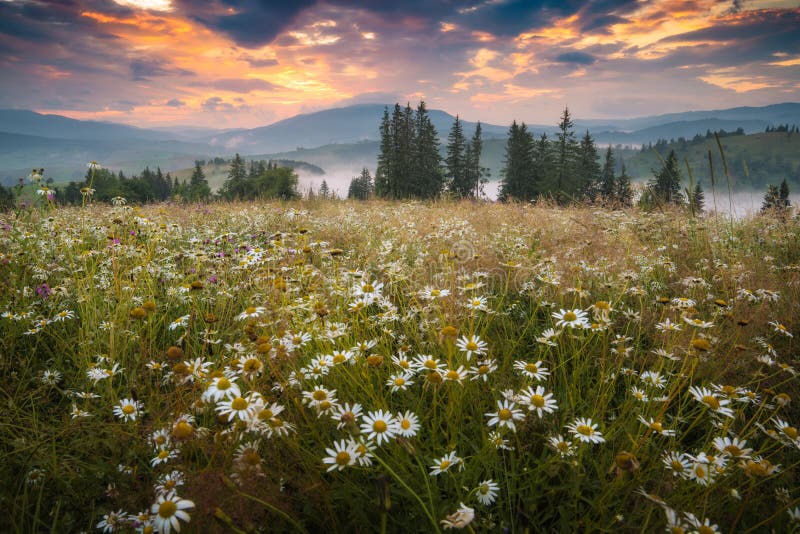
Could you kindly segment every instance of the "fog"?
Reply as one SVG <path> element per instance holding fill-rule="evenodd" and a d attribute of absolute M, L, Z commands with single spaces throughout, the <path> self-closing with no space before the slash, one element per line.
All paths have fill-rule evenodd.
<path fill-rule="evenodd" d="M 723 214 L 733 213 L 734 217 L 740 218 L 755 214 L 760 210 L 763 200 L 765 191 L 742 191 L 734 192 L 729 196 L 727 191 L 717 190 L 716 195 L 716 203 L 711 191 L 705 191 L 705 208 L 707 212 L 716 211 Z M 320 176 L 299 174 L 299 191 L 305 195 L 311 186 L 316 193 L 324 179 L 327 183 L 329 188 L 338 198 L 346 198 L 350 182 L 355 177 L 360 174 L 360 170 L 355 172 L 347 169 L 338 169 Z M 500 181 L 492 181 L 484 185 L 484 193 L 489 200 L 496 200 L 499 192 Z M 789 200 L 793 206 L 800 206 L 800 193 L 792 193 Z"/>

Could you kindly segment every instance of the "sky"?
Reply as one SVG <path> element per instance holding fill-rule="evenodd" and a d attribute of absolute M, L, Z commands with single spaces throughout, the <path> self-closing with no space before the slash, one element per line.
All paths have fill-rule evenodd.
<path fill-rule="evenodd" d="M 203 0 L 0 0 L 0 108 L 28 109 L 76 118 L 120 122 L 143 127 L 184 126 L 223 128 L 262 126 L 297 114 L 358 103 L 426 102 L 428 108 L 441 109 L 467 119 L 505 125 L 515 119 L 534 124 L 555 124 L 566 105 L 577 118 L 624 118 L 673 112 L 800 101 L 800 0 L 406 0 L 402 2 L 367 0 Z"/>

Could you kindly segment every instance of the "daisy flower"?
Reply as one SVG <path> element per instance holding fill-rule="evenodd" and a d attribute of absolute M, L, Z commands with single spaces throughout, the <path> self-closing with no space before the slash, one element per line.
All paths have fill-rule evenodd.
<path fill-rule="evenodd" d="M 190 522 L 190 517 L 186 510 L 194 508 L 194 504 L 191 500 L 182 499 L 173 492 L 165 494 L 159 495 L 156 501 L 151 507 L 151 512 L 154 516 L 154 521 L 157 531 L 162 534 L 169 534 L 173 528 L 175 532 L 180 532 L 181 526 L 179 520 L 186 522 Z"/>
<path fill-rule="evenodd" d="M 456 512 L 447 516 L 446 518 L 440 521 L 444 529 L 451 529 L 453 528 L 462 529 L 469 525 L 474 520 L 474 509 L 468 507 L 461 502 L 460 505 Z"/>
<path fill-rule="evenodd" d="M 713 322 L 704 321 L 700 319 L 687 317 L 688 316 L 683 316 L 683 320 L 688 324 L 696 328 L 706 329 L 711 328 L 714 326 Z"/>
<path fill-rule="evenodd" d="M 692 385 L 688 390 L 697 401 L 703 404 L 714 412 L 729 417 L 733 417 L 734 415 L 733 410 L 726 406 L 731 402 L 727 399 L 722 399 L 717 396 L 710 390 L 706 388 L 699 388 Z"/>
<path fill-rule="evenodd" d="M 204 400 L 216 402 L 225 398 L 232 398 L 241 396 L 241 391 L 238 385 L 231 381 L 231 376 L 222 375 L 224 376 L 213 378 L 203 395 Z"/>
<path fill-rule="evenodd" d="M 792 338 L 793 334 L 788 331 L 787 327 L 777 321 L 770 321 L 769 324 L 773 327 L 775 332 L 779 333 L 787 337 Z"/>
<path fill-rule="evenodd" d="M 467 360 L 470 360 L 473 355 L 482 355 L 486 354 L 488 348 L 488 344 L 480 339 L 480 337 L 475 335 L 471 335 L 469 336 L 462 336 L 456 343 L 457 348 L 466 355 Z"/>
<path fill-rule="evenodd" d="M 397 415 L 397 432 L 400 436 L 408 438 L 416 436 L 419 431 L 420 426 L 419 424 L 418 417 L 411 410 Z"/>
<path fill-rule="evenodd" d="M 445 371 L 443 376 L 445 381 L 451 381 L 455 382 L 460 383 L 467 378 L 468 374 L 463 366 L 459 366 L 458 368 L 454 369 L 450 368 Z"/>
<path fill-rule="evenodd" d="M 329 465 L 327 471 L 342 470 L 346 467 L 354 465 L 359 454 L 356 449 L 357 445 L 356 443 L 344 439 L 334 442 L 333 448 L 326 448 L 327 457 L 323 458 L 323 463 Z"/>
<path fill-rule="evenodd" d="M 555 330 L 552 328 L 548 328 L 542 332 L 540 336 L 536 338 L 536 342 L 549 346 L 556 347 L 557 345 L 556 340 L 562 331 L 560 330 Z"/>
<path fill-rule="evenodd" d="M 730 438 L 726 436 L 727 437 L 717 437 L 714 439 L 712 444 L 716 450 L 722 454 L 736 458 L 749 458 L 754 449 L 746 448 L 747 442 L 746 440 L 741 440 L 737 437 Z"/>
<path fill-rule="evenodd" d="M 663 332 L 673 332 L 681 330 L 681 325 L 676 323 L 671 322 L 669 318 L 666 318 L 663 322 L 657 323 L 655 326 L 656 329 Z"/>
<path fill-rule="evenodd" d="M 419 297 L 424 300 L 432 300 L 447 297 L 450 293 L 450 291 L 446 289 L 440 289 L 434 288 L 430 286 L 426 286 L 424 289 L 419 292 Z"/>
<path fill-rule="evenodd" d="M 400 390 L 405 390 L 408 386 L 413 385 L 413 376 L 407 373 L 399 373 L 391 376 L 387 379 L 386 384 L 387 387 L 390 387 L 391 392 L 396 392 Z"/>
<path fill-rule="evenodd" d="M 665 512 L 667 525 L 666 526 L 666 531 L 675 534 L 688 532 L 689 526 L 683 519 L 679 513 L 672 509 L 666 506 L 663 507 Z"/>
<path fill-rule="evenodd" d="M 557 320 L 556 325 L 557 327 L 580 328 L 587 328 L 589 324 L 586 312 L 580 309 L 574 309 L 568 310 L 560 309 L 560 312 L 552 312 L 552 317 Z"/>
<path fill-rule="evenodd" d="M 666 384 L 666 380 L 664 376 L 660 373 L 656 371 L 646 371 L 641 373 L 639 377 L 642 382 L 651 387 L 654 387 L 658 389 L 663 389 Z"/>
<path fill-rule="evenodd" d="M 487 381 L 489 374 L 497 370 L 497 365 L 495 359 L 487 359 L 485 360 L 480 360 L 468 370 L 468 374 L 472 375 L 471 380 L 473 381 L 480 380 Z"/>
<path fill-rule="evenodd" d="M 266 313 L 266 308 L 262 306 L 254 307 L 256 306 L 250 306 L 237 316 L 235 320 L 245 320 L 253 318 L 257 318 Z"/>
<path fill-rule="evenodd" d="M 485 414 L 485 416 L 490 418 L 487 424 L 490 428 L 496 425 L 499 428 L 505 427 L 515 433 L 516 429 L 514 421 L 524 419 L 524 414 L 521 410 L 517 409 L 515 403 L 507 400 L 497 400 L 497 406 L 498 410 L 495 412 Z"/>
<path fill-rule="evenodd" d="M 102 529 L 103 533 L 110 533 L 119 531 L 128 523 L 129 519 L 128 514 L 121 509 L 117 511 L 112 511 L 104 515 L 102 520 L 96 525 L 96 529 Z"/>
<path fill-rule="evenodd" d="M 398 432 L 398 425 L 396 420 L 390 412 L 386 412 L 382 410 L 379 410 L 370 412 L 362 418 L 362 422 L 360 426 L 361 430 L 369 440 L 375 439 L 379 445 L 393 439 Z"/>
<path fill-rule="evenodd" d="M 218 402 L 215 408 L 216 412 L 222 417 L 226 417 L 229 422 L 237 418 L 242 421 L 248 421 L 253 418 L 258 407 L 257 400 L 261 397 L 259 393 L 255 392 L 251 392 L 245 396 L 238 396 L 232 399 L 226 398 Z"/>
<path fill-rule="evenodd" d="M 691 468 L 691 464 L 686 454 L 673 451 L 667 451 L 662 457 L 662 462 L 665 466 L 668 469 L 672 472 L 674 476 L 684 478 L 688 476 L 689 471 Z"/>
<path fill-rule="evenodd" d="M 666 436 L 676 436 L 676 430 L 665 429 L 661 421 L 651 418 L 646 420 L 643 416 L 639 415 L 637 419 L 649 429 L 655 433 Z"/>
<path fill-rule="evenodd" d="M 793 445 L 798 448 L 800 448 L 800 433 L 797 428 L 791 425 L 787 422 L 779 418 L 774 418 L 773 422 L 778 432 L 779 439 L 784 442 Z"/>
<path fill-rule="evenodd" d="M 324 410 L 329 409 L 332 405 L 337 403 L 336 394 L 336 389 L 329 390 L 316 384 L 311 391 L 303 391 L 303 400 L 310 405 L 308 406 Z"/>
<path fill-rule="evenodd" d="M 465 307 L 472 311 L 488 311 L 487 300 L 483 295 L 479 297 L 472 297 L 465 303 Z"/>
<path fill-rule="evenodd" d="M 458 464 L 463 470 L 463 459 L 456 455 L 456 451 L 452 451 L 446 455 L 434 461 L 433 465 L 429 468 L 431 469 L 430 475 L 435 476 L 447 471 Z"/>
<path fill-rule="evenodd" d="M 489 432 L 488 438 L 489 442 L 497 449 L 508 450 L 514 450 L 514 447 L 510 446 L 508 440 L 505 439 L 500 432 L 496 431 Z"/>
<path fill-rule="evenodd" d="M 141 412 L 143 408 L 143 403 L 140 401 L 128 398 L 126 398 L 119 401 L 117 405 L 113 409 L 113 414 L 124 421 L 134 421 Z"/>
<path fill-rule="evenodd" d="M 475 490 L 477 499 L 482 505 L 487 506 L 492 504 L 496 499 L 500 488 L 498 484 L 490 479 L 480 482 Z"/>
<path fill-rule="evenodd" d="M 348 403 L 336 406 L 330 414 L 333 420 L 337 422 L 337 429 L 341 430 L 342 429 L 349 425 L 357 425 L 362 413 L 362 406 L 358 403 L 351 405 Z"/>
<path fill-rule="evenodd" d="M 558 409 L 557 401 L 553 398 L 553 393 L 546 393 L 544 387 L 538 385 L 535 390 L 531 387 L 521 391 L 517 397 L 520 403 L 528 406 L 529 411 L 535 411 L 540 419 L 544 413 L 552 413 Z"/>
<path fill-rule="evenodd" d="M 154 467 L 161 464 L 165 464 L 171 460 L 177 457 L 179 453 L 177 449 L 165 447 L 158 450 L 158 452 L 155 457 L 152 458 L 150 462 L 151 466 Z"/>
<path fill-rule="evenodd" d="M 566 457 L 571 456 L 575 454 L 575 447 L 572 443 L 565 440 L 562 435 L 558 434 L 558 435 L 548 437 L 547 439 L 548 445 L 559 453 L 562 457 Z"/>
<path fill-rule="evenodd" d="M 443 362 L 435 357 L 428 355 L 419 355 L 414 358 L 412 364 L 417 372 L 426 371 L 436 371 L 440 369 L 444 366 Z"/>
<path fill-rule="evenodd" d="M 702 521 L 693 514 L 686 512 L 684 515 L 689 522 L 692 527 L 694 527 L 694 531 L 703 534 L 712 534 L 720 532 L 718 525 L 711 523 L 710 519 L 706 518 L 702 520 Z"/>
<path fill-rule="evenodd" d="M 514 368 L 520 371 L 525 377 L 532 378 L 538 381 L 544 380 L 550 374 L 547 368 L 541 360 L 535 362 L 535 363 L 519 360 L 514 362 Z"/>
<path fill-rule="evenodd" d="M 165 494 L 170 492 L 183 485 L 185 481 L 184 474 L 177 470 L 174 470 L 169 473 L 162 474 L 158 478 L 155 487 L 156 492 L 159 494 Z"/>
<path fill-rule="evenodd" d="M 605 442 L 601 432 L 598 431 L 598 424 L 592 422 L 591 418 L 579 418 L 565 427 L 573 434 L 573 436 L 583 442 L 596 444 Z"/>

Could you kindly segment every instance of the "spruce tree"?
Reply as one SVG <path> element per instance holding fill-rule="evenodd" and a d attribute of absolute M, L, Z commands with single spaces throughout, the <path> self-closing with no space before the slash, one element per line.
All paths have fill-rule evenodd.
<path fill-rule="evenodd" d="M 612 149 L 609 145 L 606 152 L 604 164 L 602 169 L 598 193 L 604 203 L 612 203 L 617 201 L 617 181 L 615 175 L 615 170 L 616 164 Z"/>
<path fill-rule="evenodd" d="M 621 169 L 621 173 L 616 182 L 616 190 L 614 196 L 617 203 L 622 207 L 630 207 L 633 203 L 633 190 L 631 180 L 627 174 L 624 162 L 622 162 Z"/>
<path fill-rule="evenodd" d="M 480 163 L 483 145 L 482 138 L 482 128 L 480 122 L 478 122 L 474 133 L 470 141 L 467 145 L 465 154 L 467 181 L 471 184 L 472 190 L 470 197 L 477 198 L 482 196 L 483 186 L 488 180 L 484 177 L 488 171 L 486 168 L 481 167 Z"/>
<path fill-rule="evenodd" d="M 330 197 L 331 193 L 328 185 L 326 181 L 327 180 L 323 180 L 320 186 L 318 193 L 319 197 L 323 199 L 327 199 Z"/>
<path fill-rule="evenodd" d="M 692 193 L 691 202 L 691 209 L 693 213 L 698 214 L 702 214 L 704 211 L 704 192 L 699 182 L 695 186 Z"/>
<path fill-rule="evenodd" d="M 780 185 L 779 192 L 779 207 L 786 208 L 790 207 L 790 203 L 789 194 L 790 194 L 788 184 L 785 177 Z"/>
<path fill-rule="evenodd" d="M 558 126 L 559 130 L 557 138 L 556 185 L 555 196 L 560 203 L 564 203 L 569 198 L 575 196 L 578 191 L 579 186 L 574 178 L 575 163 L 577 150 L 577 143 L 572 129 L 574 125 L 567 107 L 565 107 L 561 120 Z"/>
<path fill-rule="evenodd" d="M 582 197 L 587 200 L 594 202 L 598 194 L 601 172 L 598 160 L 597 148 L 588 130 L 582 139 L 578 148 L 577 159 L 577 174 L 578 190 L 582 193 Z"/>
<path fill-rule="evenodd" d="M 245 162 L 237 152 L 235 156 L 231 162 L 227 178 L 222 188 L 222 193 L 224 197 L 228 199 L 245 198 L 252 198 L 254 194 L 253 190 L 248 192 L 248 175 Z M 258 172 L 254 162 L 251 162 L 250 171 L 250 177 L 249 181 L 253 181 L 258 176 Z"/>
<path fill-rule="evenodd" d="M 766 212 L 780 207 L 780 192 L 778 186 L 770 184 L 764 197 L 761 210 L 762 212 Z"/>
<path fill-rule="evenodd" d="M 472 190 L 471 184 L 468 181 L 466 170 L 465 152 L 466 146 L 466 140 L 463 133 L 463 128 L 458 115 L 456 115 L 453 125 L 448 136 L 448 143 L 446 149 L 447 154 L 445 160 L 446 171 L 445 175 L 448 190 L 456 196 L 462 198 L 469 196 Z"/>
<path fill-rule="evenodd" d="M 678 161 L 674 150 L 671 150 L 661 169 L 655 174 L 654 179 L 650 181 L 655 204 L 683 204 L 683 199 L 680 188 L 681 180 L 681 176 L 678 165 Z"/>
<path fill-rule="evenodd" d="M 533 193 L 534 187 L 531 183 L 531 171 L 533 167 L 533 139 L 524 122 L 520 125 L 513 121 L 509 131 L 505 152 L 504 167 L 502 171 L 502 177 L 499 199 L 504 200 L 529 200 L 534 198 Z"/>
<path fill-rule="evenodd" d="M 202 201 L 208 199 L 211 191 L 203 170 L 199 161 L 196 161 L 194 169 L 190 179 L 188 191 L 189 199 L 193 201 Z"/>
<path fill-rule="evenodd" d="M 416 110 L 414 118 L 415 144 L 413 166 L 412 170 L 410 196 L 421 198 L 435 198 L 442 192 L 444 178 L 441 167 L 441 156 L 439 150 L 439 141 L 438 134 L 429 117 L 425 102 L 421 101 Z"/>
<path fill-rule="evenodd" d="M 380 136 L 379 152 L 375 178 L 375 192 L 377 197 L 389 197 L 389 175 L 391 167 L 391 162 L 393 146 L 391 135 L 391 128 L 389 115 L 387 106 L 385 107 L 379 130 Z"/>

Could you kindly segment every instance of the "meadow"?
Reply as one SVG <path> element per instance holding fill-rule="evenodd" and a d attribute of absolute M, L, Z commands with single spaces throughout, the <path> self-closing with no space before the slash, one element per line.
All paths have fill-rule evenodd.
<path fill-rule="evenodd" d="M 800 219 L 790 212 L 741 218 L 695 217 L 679 209 L 649 212 L 509 203 L 299 201 L 128 206 L 119 199 L 116 204 L 61 208 L 43 206 L 0 214 L 0 478 L 1 532 L 433 532 L 454 528 L 477 532 L 787 532 L 800 530 L 800 387 L 797 376 L 800 305 Z"/>

